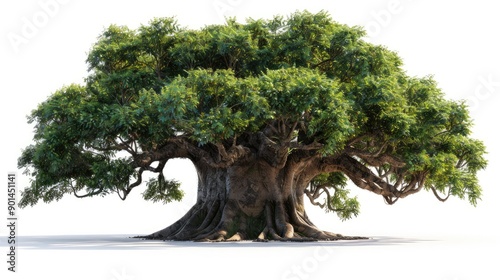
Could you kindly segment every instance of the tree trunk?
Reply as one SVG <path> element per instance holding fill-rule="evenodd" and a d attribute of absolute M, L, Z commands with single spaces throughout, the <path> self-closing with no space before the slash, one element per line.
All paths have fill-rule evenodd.
<path fill-rule="evenodd" d="M 141 237 L 148 239 L 213 241 L 231 241 L 250 240 L 265 241 L 269 240 L 302 241 L 351 239 L 356 237 L 347 237 L 320 230 L 310 221 L 305 212 L 303 201 L 303 185 L 307 183 L 310 176 L 305 176 L 304 172 L 297 172 L 298 168 L 292 164 L 288 164 L 281 168 L 271 166 L 263 159 L 240 165 L 233 165 L 227 168 L 214 168 L 199 162 L 195 163 L 198 175 L 198 198 L 194 206 L 179 220 L 166 228 L 147 236 Z"/>

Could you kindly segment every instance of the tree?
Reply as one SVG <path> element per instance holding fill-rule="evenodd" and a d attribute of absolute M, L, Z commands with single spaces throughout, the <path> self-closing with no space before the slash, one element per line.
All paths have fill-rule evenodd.
<path fill-rule="evenodd" d="M 359 205 L 355 197 L 349 197 L 348 182 L 383 197 L 388 204 L 423 190 L 431 191 L 441 202 L 454 195 L 475 205 L 482 194 L 476 174 L 486 166 L 484 144 L 470 137 L 471 120 L 464 102 L 448 100 L 431 77 L 410 77 L 403 71 L 401 59 L 393 51 L 363 41 L 364 31 L 358 27 L 350 27 L 333 21 L 327 13 L 296 12 L 287 18 L 277 17 L 270 20 L 248 20 L 244 25 L 231 18 L 223 25 L 212 25 L 196 30 L 181 28 L 174 18 L 158 18 L 135 30 L 113 24 L 102 33 L 88 55 L 89 74 L 84 85 L 70 85 L 58 90 L 32 112 L 28 122 L 35 124 L 34 143 L 26 148 L 19 159 L 19 165 L 33 179 L 22 195 L 21 206 L 33 205 L 40 201 L 57 201 L 66 194 L 85 197 L 117 193 L 123 201 L 133 189 L 145 184 L 143 195 L 146 200 L 168 202 L 181 199 L 183 194 L 179 182 L 165 179 L 163 172 L 168 161 L 177 158 L 188 158 L 195 166 L 198 176 L 198 196 L 196 204 L 177 222 L 146 237 L 173 240 L 240 240 L 244 239 L 307 240 L 331 240 L 348 237 L 320 230 L 311 222 L 304 209 L 305 199 L 345 220 L 359 213 Z M 146 173 L 156 174 L 153 179 L 143 180 Z"/>

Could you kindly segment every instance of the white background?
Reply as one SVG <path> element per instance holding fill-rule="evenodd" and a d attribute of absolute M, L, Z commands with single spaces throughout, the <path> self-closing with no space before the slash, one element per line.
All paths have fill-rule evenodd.
<path fill-rule="evenodd" d="M 236 16 L 241 22 L 248 18 L 268 18 L 278 14 L 285 16 L 297 10 L 328 11 L 336 21 L 347 24 L 364 26 L 368 33 L 367 40 L 398 52 L 403 59 L 408 74 L 419 76 L 433 75 L 449 98 L 468 102 L 475 125 L 473 134 L 487 145 L 489 166 L 478 175 L 485 194 L 476 207 L 454 198 L 445 203 L 438 202 L 432 194 L 423 192 L 400 201 L 392 206 L 385 205 L 381 198 L 353 187 L 352 192 L 358 196 L 362 206 L 360 217 L 341 223 L 335 216 L 310 207 L 309 215 L 319 227 L 348 235 L 373 236 L 373 240 L 364 242 L 339 243 L 335 245 L 251 244 L 180 244 L 149 243 L 144 247 L 116 237 L 150 233 L 168 225 L 184 214 L 195 201 L 196 175 L 190 163 L 182 160 L 170 162 L 167 176 L 181 180 L 186 195 L 183 201 L 164 205 L 146 202 L 141 199 L 141 190 L 135 190 L 127 201 L 122 201 L 116 196 L 88 199 L 64 198 L 60 201 L 19 210 L 18 234 L 24 236 L 66 235 L 44 239 L 19 248 L 19 274 L 7 273 L 6 248 L 1 248 L 0 271 L 11 279 L 32 279 L 36 276 L 81 279 L 151 279 L 153 275 L 169 277 L 211 275 L 218 271 L 220 277 L 243 278 L 314 279 L 324 277 L 349 279 L 500 279 L 492 258 L 498 259 L 498 235 L 499 191 L 496 183 L 498 168 L 498 128 L 500 97 L 500 63 L 498 32 L 500 25 L 497 6 L 494 1 L 411 1 L 407 0 L 347 1 L 260 1 L 241 0 L 171 1 L 113 1 L 41 0 L 37 1 L 5 1 L 0 4 L 0 70 L 2 98 L 0 175 L 17 169 L 17 161 L 22 149 L 32 142 L 32 127 L 26 123 L 26 115 L 55 90 L 72 83 L 82 83 L 86 73 L 86 55 L 99 34 L 112 23 L 135 28 L 155 17 L 176 16 L 181 25 L 196 28 L 209 24 L 223 24 L 225 16 Z M 19 189 L 30 181 L 18 169 Z M 105 235 L 106 242 L 91 242 L 95 235 Z M 6 205 L 6 191 L 0 191 L 0 205 Z M 7 235 L 6 226 L 0 226 L 0 236 Z M 70 235 L 91 236 L 73 240 Z M 89 248 L 82 250 L 81 244 L 88 244 Z M 5 245 L 5 237 L 0 244 Z"/>

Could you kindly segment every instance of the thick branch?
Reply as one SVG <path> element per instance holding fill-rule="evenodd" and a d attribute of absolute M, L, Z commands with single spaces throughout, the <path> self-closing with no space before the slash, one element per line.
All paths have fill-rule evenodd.
<path fill-rule="evenodd" d="M 134 155 L 137 153 L 131 148 L 130 144 L 133 144 L 135 141 L 132 139 L 125 141 L 121 139 L 120 138 L 120 142 L 114 141 L 113 140 L 114 144 L 109 144 L 105 146 L 101 146 L 89 145 L 87 147 L 96 151 L 101 152 L 109 152 L 122 151 L 126 151 L 132 155 Z"/>
<path fill-rule="evenodd" d="M 389 164 L 395 167 L 401 168 L 405 166 L 405 162 L 398 158 L 392 155 L 386 154 L 388 153 L 383 153 L 387 146 L 386 143 L 375 152 L 369 152 L 351 147 L 346 147 L 345 150 L 346 153 L 351 156 L 356 156 L 362 159 L 370 165 L 373 166 L 380 166 L 385 164 Z"/>
<path fill-rule="evenodd" d="M 290 144 L 290 148 L 294 150 L 311 151 L 317 151 L 321 149 L 324 145 L 320 143 L 316 142 L 315 142 L 308 144 L 292 143 Z"/>
<path fill-rule="evenodd" d="M 226 168 L 232 165 L 236 162 L 249 156 L 251 153 L 250 149 L 241 145 L 233 145 L 228 149 L 221 143 L 214 144 L 216 145 L 218 151 L 218 155 L 215 159 L 208 154 L 202 155 L 202 159 L 212 167 L 217 168 Z"/>
<path fill-rule="evenodd" d="M 422 172 L 410 175 L 400 168 L 391 167 L 388 171 L 390 174 L 386 174 L 382 177 L 376 175 L 366 166 L 357 160 L 346 154 L 336 157 L 330 157 L 321 159 L 320 168 L 318 169 L 324 172 L 329 172 L 340 171 L 347 175 L 355 185 L 361 188 L 383 196 L 388 203 L 391 204 L 395 202 L 398 198 L 402 198 L 415 193 L 421 190 L 424 184 L 426 172 Z M 390 175 L 396 178 L 392 181 L 389 180 Z"/>
<path fill-rule="evenodd" d="M 186 139 L 179 137 L 168 140 L 166 144 L 161 147 L 157 149 L 143 152 L 134 156 L 134 168 L 140 167 L 141 168 L 150 169 L 151 164 L 156 161 L 166 161 L 173 158 L 191 158 L 197 153 L 196 151 L 200 149 L 189 143 Z"/>
<path fill-rule="evenodd" d="M 251 144 L 258 149 L 258 156 L 262 158 L 272 166 L 274 167 L 283 168 L 287 162 L 288 154 L 288 145 L 283 145 L 272 140 L 262 132 L 257 133 L 257 137 L 251 140 Z"/>

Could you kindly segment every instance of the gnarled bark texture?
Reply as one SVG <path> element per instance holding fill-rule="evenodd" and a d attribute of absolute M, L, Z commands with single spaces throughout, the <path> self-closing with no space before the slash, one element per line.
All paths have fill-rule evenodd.
<path fill-rule="evenodd" d="M 340 235 L 322 231 L 313 225 L 306 215 L 303 204 L 303 193 L 304 181 L 299 174 L 304 174 L 300 164 L 288 164 L 281 168 L 274 167 L 262 160 L 254 160 L 249 164 L 232 166 L 228 168 L 214 168 L 200 163 L 196 164 L 199 178 L 198 195 L 197 201 L 190 211 L 174 224 L 147 237 L 150 238 L 170 240 L 211 240 L 220 241 L 224 240 L 235 241 L 246 239 L 259 240 L 271 239 L 276 240 L 291 240 L 295 239 L 312 240 L 330 240 L 343 238 Z"/>

